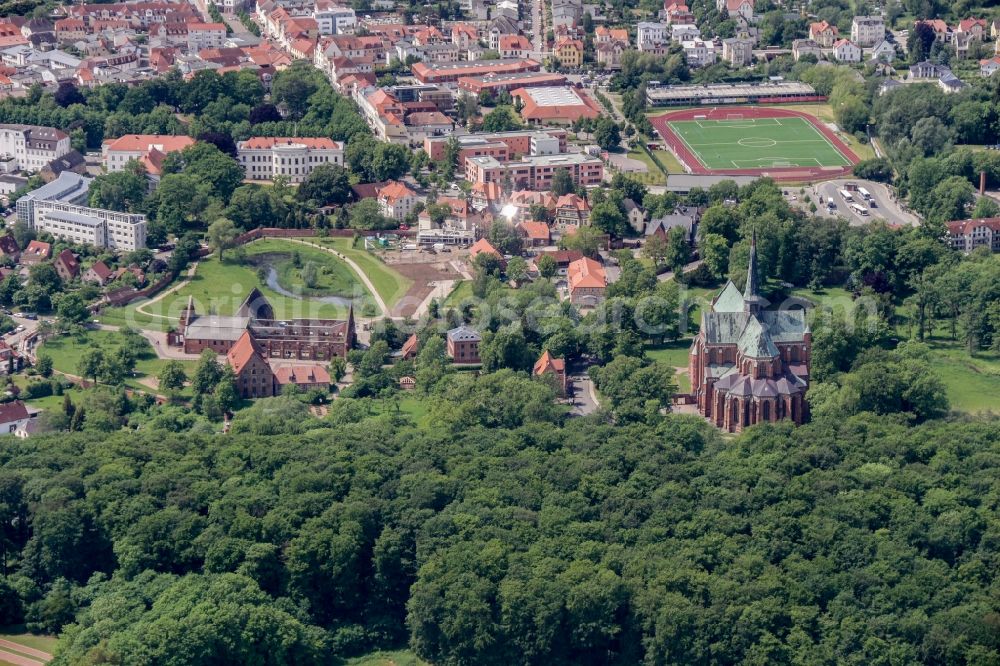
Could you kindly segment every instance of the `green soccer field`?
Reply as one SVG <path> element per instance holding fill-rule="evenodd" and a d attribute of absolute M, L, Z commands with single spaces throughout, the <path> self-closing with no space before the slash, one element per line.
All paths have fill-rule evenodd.
<path fill-rule="evenodd" d="M 700 119 L 668 122 L 668 126 L 705 167 L 711 169 L 748 169 L 794 167 L 837 167 L 850 166 L 851 162 L 810 122 L 802 118 L 777 118 L 708 120 Z"/>

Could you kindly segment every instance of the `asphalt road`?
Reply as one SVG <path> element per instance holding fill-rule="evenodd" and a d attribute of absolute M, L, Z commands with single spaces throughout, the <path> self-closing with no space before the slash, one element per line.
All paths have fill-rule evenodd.
<path fill-rule="evenodd" d="M 595 412 L 599 406 L 595 399 L 592 383 L 590 379 L 585 372 L 568 375 L 567 379 L 569 398 L 572 402 L 571 414 L 577 416 L 583 416 Z"/>
<path fill-rule="evenodd" d="M 857 179 L 840 179 L 817 184 L 805 189 L 817 206 L 817 215 L 824 215 L 844 217 L 853 225 L 860 226 L 880 219 L 894 225 L 915 226 L 919 224 L 919 217 L 903 209 L 899 202 L 893 199 L 888 188 L 883 184 Z M 869 216 L 861 216 L 856 214 L 837 192 L 850 182 L 868 190 L 878 206 L 863 203 L 859 194 L 851 193 L 854 200 L 869 209 Z M 786 188 L 790 196 L 795 196 L 799 199 L 791 203 L 804 207 L 808 207 L 798 192 L 798 188 Z M 832 198 L 836 205 L 836 209 L 828 210 L 825 202 Z M 819 203 L 819 196 L 823 196 L 824 204 Z"/>
<path fill-rule="evenodd" d="M 532 42 L 534 50 L 532 57 L 541 62 L 546 54 L 544 47 L 545 30 L 544 25 L 544 20 L 545 0 L 532 0 Z"/>

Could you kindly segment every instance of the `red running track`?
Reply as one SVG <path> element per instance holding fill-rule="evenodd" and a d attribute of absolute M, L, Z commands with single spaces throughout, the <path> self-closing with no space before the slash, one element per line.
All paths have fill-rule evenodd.
<path fill-rule="evenodd" d="M 763 176 L 782 181 L 826 180 L 850 175 L 853 167 L 791 167 L 756 169 L 710 169 L 703 165 L 678 136 L 667 124 L 672 121 L 704 119 L 726 120 L 731 114 L 738 113 L 752 119 L 797 117 L 809 122 L 840 152 L 853 164 L 860 161 L 856 154 L 833 132 L 814 117 L 802 112 L 779 108 L 744 106 L 722 106 L 716 107 L 693 108 L 665 113 L 659 116 L 650 118 L 651 123 L 681 162 L 694 174 Z"/>

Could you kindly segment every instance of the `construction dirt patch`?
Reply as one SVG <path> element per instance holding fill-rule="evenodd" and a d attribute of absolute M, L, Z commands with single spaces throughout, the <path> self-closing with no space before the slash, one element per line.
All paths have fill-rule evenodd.
<path fill-rule="evenodd" d="M 445 280 L 460 280 L 464 277 L 451 263 L 457 259 L 464 260 L 467 251 L 459 251 L 437 254 L 421 251 L 389 251 L 379 255 L 384 262 L 406 278 L 412 280 L 413 284 L 393 309 L 392 315 L 406 317 L 412 316 L 420 304 L 434 289 L 434 282 Z"/>

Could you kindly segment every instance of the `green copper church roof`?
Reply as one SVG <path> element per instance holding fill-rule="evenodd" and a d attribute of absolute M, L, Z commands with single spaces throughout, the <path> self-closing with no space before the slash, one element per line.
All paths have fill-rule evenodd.
<path fill-rule="evenodd" d="M 778 356 L 779 352 L 770 335 L 755 316 L 750 316 L 738 341 L 737 346 L 743 354 L 752 358 L 772 358 Z"/>

